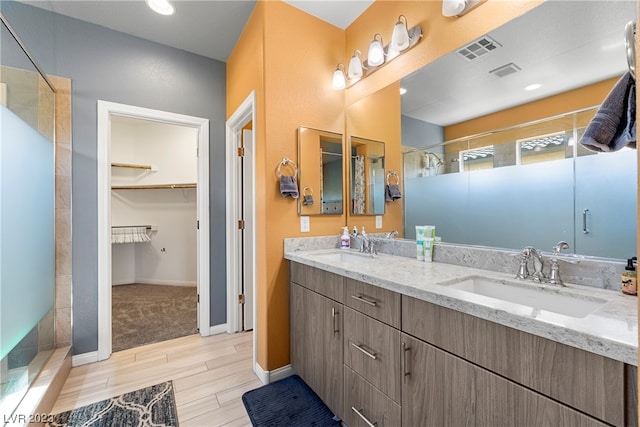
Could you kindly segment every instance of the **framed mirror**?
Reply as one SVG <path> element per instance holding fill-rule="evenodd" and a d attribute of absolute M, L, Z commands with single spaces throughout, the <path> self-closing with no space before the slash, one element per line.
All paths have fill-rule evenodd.
<path fill-rule="evenodd" d="M 298 211 L 299 215 L 339 215 L 343 214 L 344 198 L 343 191 L 344 187 L 343 174 L 343 135 L 337 133 L 304 127 L 298 127 L 298 148 L 299 188 Z"/>
<path fill-rule="evenodd" d="M 384 142 L 372 140 L 355 136 L 351 136 L 349 145 L 350 155 L 350 211 L 352 215 L 381 215 L 385 213 L 385 146 Z"/>

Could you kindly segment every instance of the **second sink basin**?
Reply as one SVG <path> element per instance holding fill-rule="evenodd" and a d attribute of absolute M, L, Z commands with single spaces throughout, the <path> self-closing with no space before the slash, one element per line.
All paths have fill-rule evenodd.
<path fill-rule="evenodd" d="M 338 249 L 338 250 L 315 255 L 313 256 L 327 261 L 340 262 L 364 262 L 373 260 L 375 258 L 370 254 L 357 252 L 352 250 L 346 250 Z"/>
<path fill-rule="evenodd" d="M 606 303 L 605 299 L 583 296 L 560 292 L 559 289 L 551 289 L 547 286 L 496 280 L 480 276 L 471 276 L 445 284 L 448 287 L 529 307 L 577 318 L 585 317 Z"/>

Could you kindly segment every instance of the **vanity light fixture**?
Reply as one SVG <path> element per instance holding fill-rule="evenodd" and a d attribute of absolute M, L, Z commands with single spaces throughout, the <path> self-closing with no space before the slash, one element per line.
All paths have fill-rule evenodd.
<path fill-rule="evenodd" d="M 404 15 L 400 15 L 396 24 L 395 24 L 391 39 L 390 48 L 398 52 L 400 52 L 408 48 L 410 42 L 407 25 L 407 20 Z"/>
<path fill-rule="evenodd" d="M 401 87 L 399 91 L 400 93 L 400 95 L 405 95 L 403 94 L 407 93 L 407 90 L 408 89 Z"/>
<path fill-rule="evenodd" d="M 486 1 L 487 0 L 442 0 L 442 12 L 443 16 L 448 17 L 457 17 L 462 16 Z"/>
<path fill-rule="evenodd" d="M 344 64 L 338 64 L 333 74 L 333 89 L 344 89 L 347 84 L 351 84 L 372 73 L 382 66 L 416 45 L 423 36 L 421 27 L 418 25 L 408 30 L 407 19 L 404 15 L 400 15 L 393 29 L 393 33 L 390 45 L 384 46 L 382 36 L 379 32 L 375 34 L 369 46 L 366 60 L 362 59 L 360 50 L 356 49 L 349 62 L 348 71 L 345 71 Z"/>
<path fill-rule="evenodd" d="M 367 61 L 369 66 L 375 67 L 383 64 L 385 60 L 385 52 L 384 52 L 382 36 L 378 33 L 376 33 L 369 47 L 368 53 L 368 57 Z"/>
<path fill-rule="evenodd" d="M 174 14 L 175 10 L 168 0 L 145 0 L 147 6 L 157 13 L 163 15 L 170 15 Z"/>
<path fill-rule="evenodd" d="M 360 51 L 356 49 L 350 61 L 348 69 L 347 76 L 349 80 L 360 79 L 363 75 L 363 66 L 362 61 L 360 57 L 361 53 Z"/>
<path fill-rule="evenodd" d="M 344 89 L 346 86 L 346 78 L 344 70 L 344 66 L 341 62 L 340 64 L 338 64 L 336 69 L 333 74 L 333 78 L 332 83 L 333 89 L 338 90 Z"/>

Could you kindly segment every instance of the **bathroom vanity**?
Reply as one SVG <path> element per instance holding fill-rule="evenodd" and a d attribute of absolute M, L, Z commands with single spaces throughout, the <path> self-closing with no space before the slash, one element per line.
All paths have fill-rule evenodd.
<path fill-rule="evenodd" d="M 372 258 L 353 251 L 334 249 L 301 250 L 285 244 L 285 258 L 289 260 L 290 288 L 291 366 L 337 415 L 349 426 L 508 425 L 637 425 L 637 300 L 614 291 L 570 284 L 564 289 L 515 280 L 510 274 L 437 262 L 427 263 L 404 257 L 382 254 Z M 486 292 L 485 285 L 504 292 L 505 300 Z M 527 293 L 530 289 L 542 295 L 541 301 Z M 526 299 L 518 300 L 521 286 Z"/>

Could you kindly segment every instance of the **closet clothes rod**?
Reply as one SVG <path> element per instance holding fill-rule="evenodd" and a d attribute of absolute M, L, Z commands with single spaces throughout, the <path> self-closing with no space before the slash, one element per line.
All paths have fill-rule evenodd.
<path fill-rule="evenodd" d="M 113 190 L 132 190 L 155 189 L 180 189 L 193 188 L 197 188 L 197 184 L 193 183 L 186 184 L 178 184 L 156 185 L 135 185 L 113 186 L 110 188 Z"/>
<path fill-rule="evenodd" d="M 128 163 L 111 163 L 112 168 L 113 167 L 124 168 L 136 169 L 153 170 L 152 166 L 148 165 L 126 164 Z"/>
<path fill-rule="evenodd" d="M 149 225 L 124 225 L 122 226 L 113 226 L 110 228 L 134 228 L 143 227 L 147 229 L 148 230 L 152 230 L 153 228 L 153 226 Z"/>

